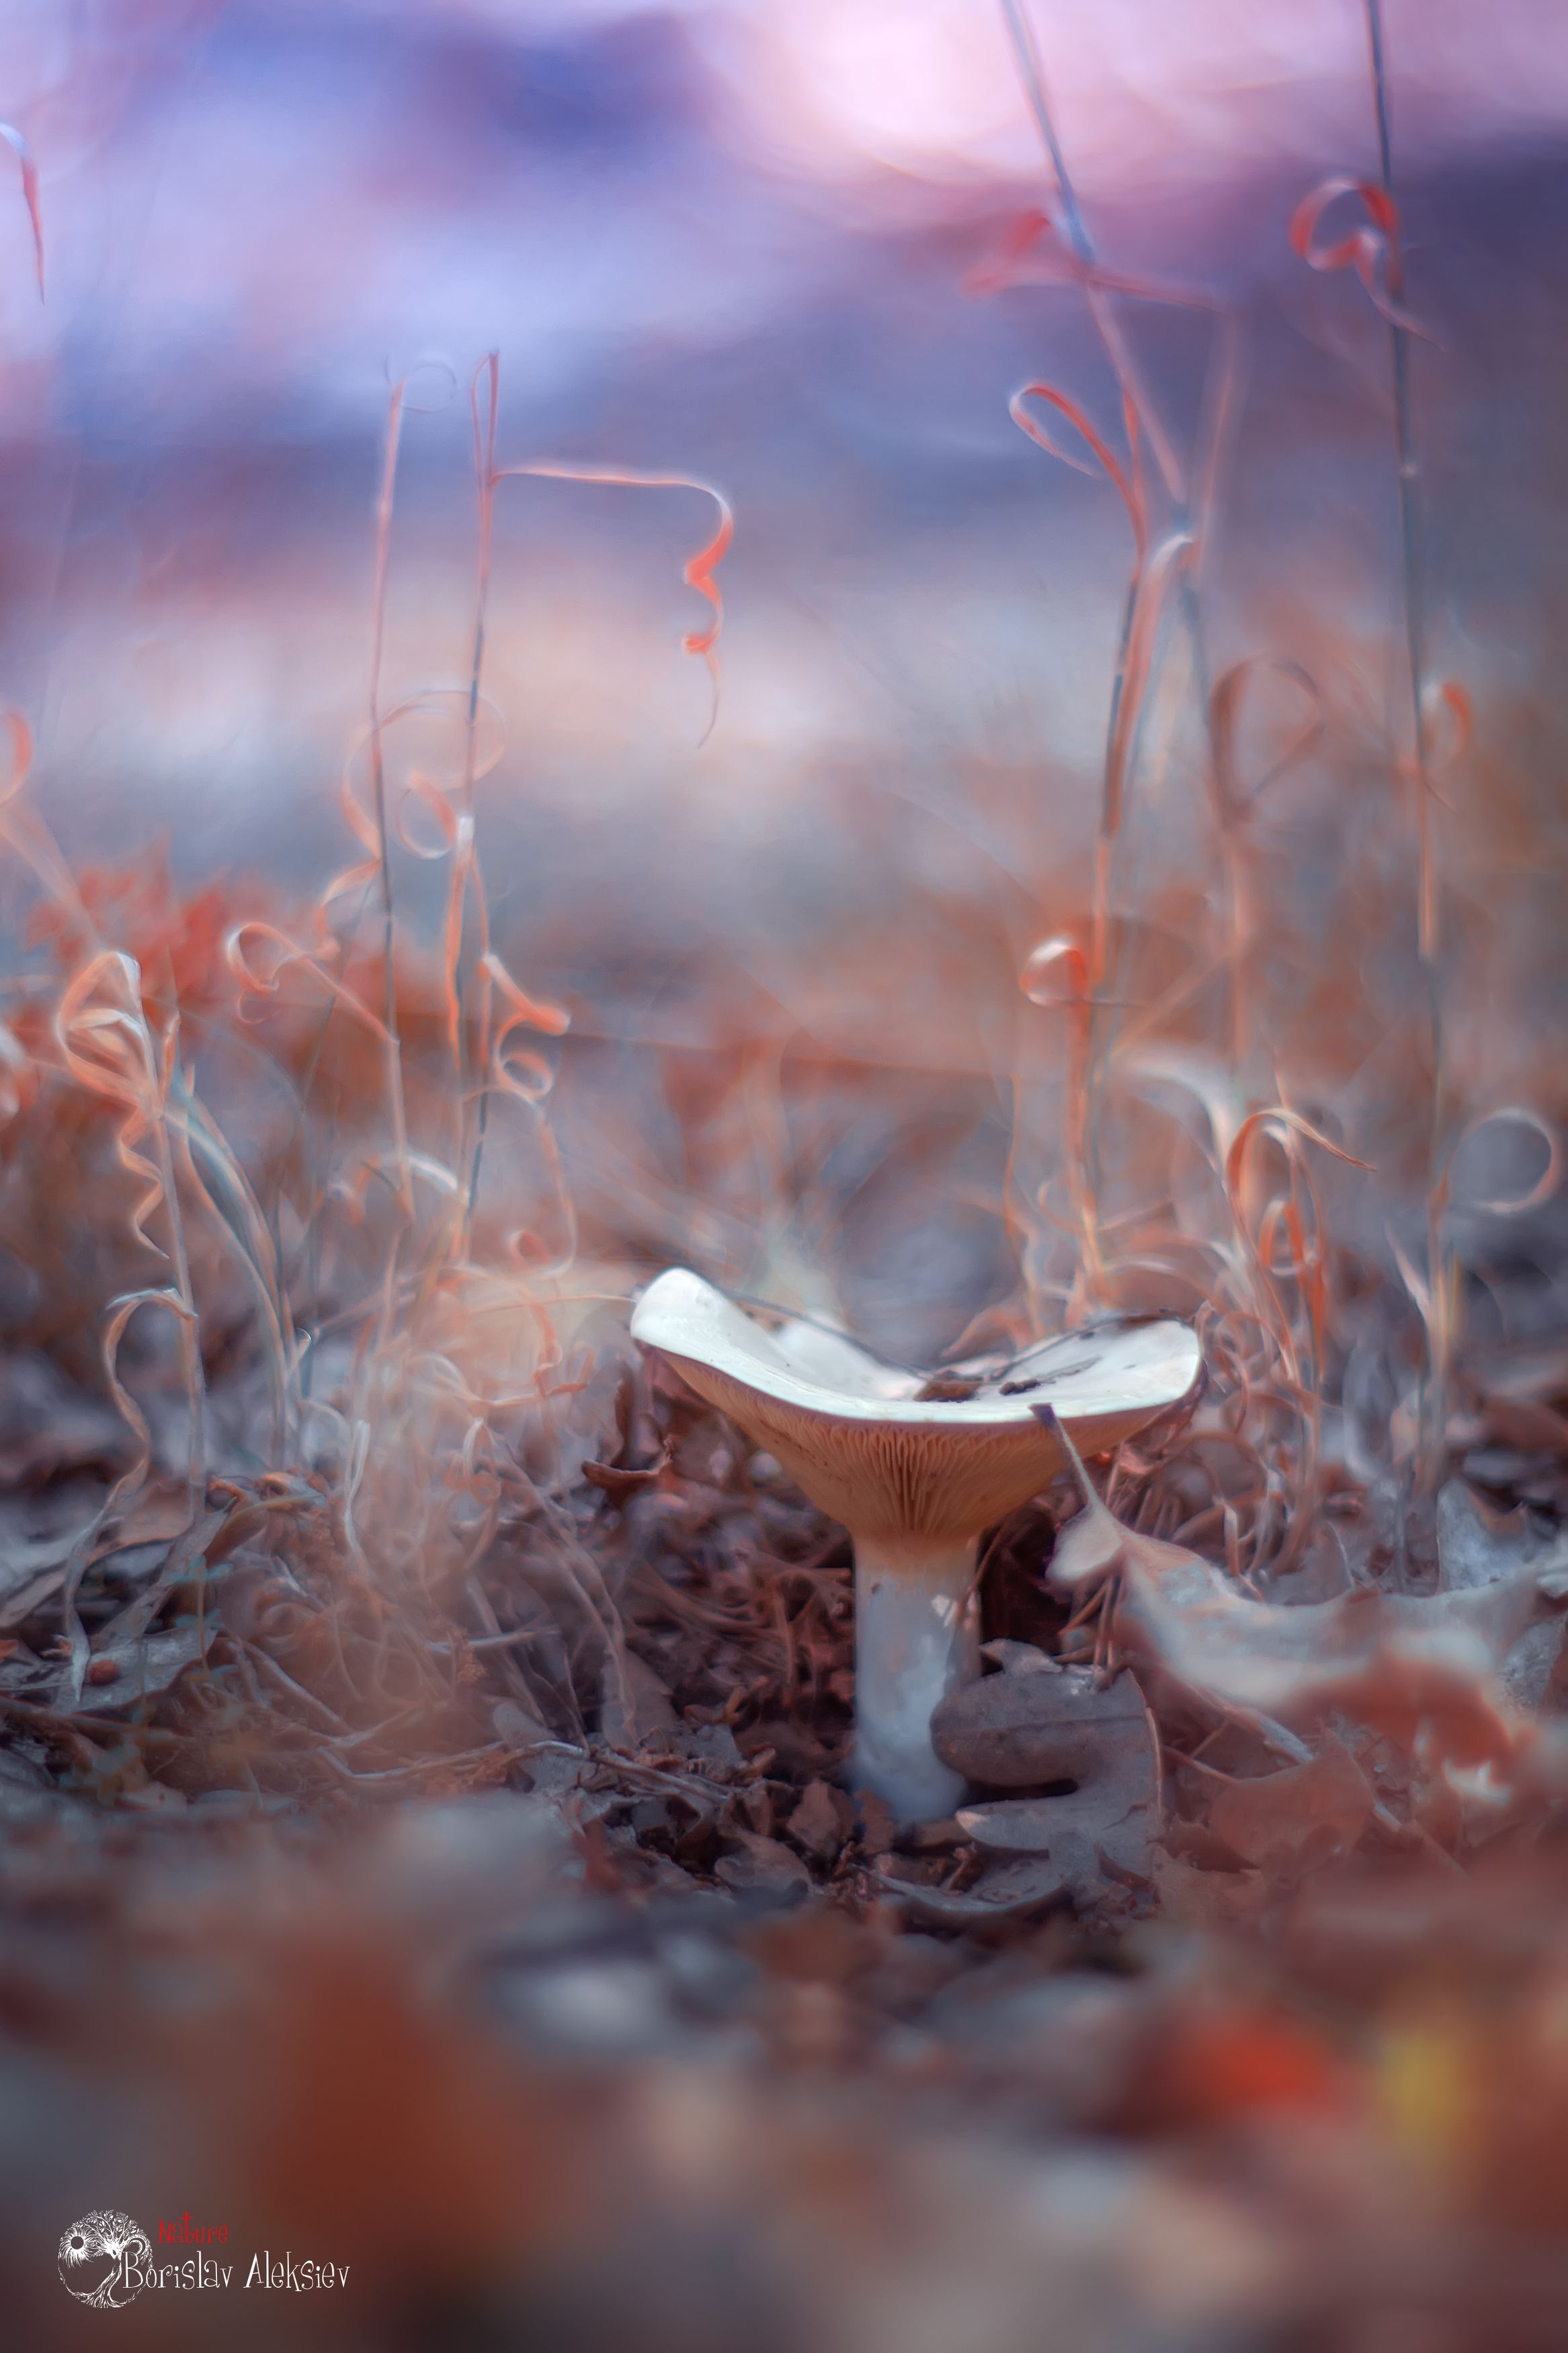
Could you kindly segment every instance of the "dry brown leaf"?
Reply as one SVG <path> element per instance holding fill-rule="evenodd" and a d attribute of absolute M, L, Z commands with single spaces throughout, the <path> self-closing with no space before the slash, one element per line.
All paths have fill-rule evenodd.
<path fill-rule="evenodd" d="M 1507 1514 L 1491 1511 L 1462 1480 L 1449 1480 L 1438 1495 L 1436 1514 L 1440 1587 L 1445 1593 L 1484 1589 L 1521 1573 L 1531 1573 L 1549 1585 L 1556 1576 L 1567 1547 L 1560 1535 L 1554 1542 L 1542 1537 L 1521 1507 Z M 1501 1681 L 1512 1703 L 1525 1710 L 1540 1707 L 1562 1651 L 1567 1624 L 1562 1616 L 1529 1625 L 1509 1650 L 1500 1666 Z"/>
<path fill-rule="evenodd" d="M 932 1718 L 933 1745 L 942 1759 L 972 1781 L 1005 1788 L 1071 1780 L 1071 1791 L 961 1808 L 957 1821 L 977 1845 L 1003 1852 L 1048 1855 L 1076 1895 L 1089 1898 L 1110 1880 L 1147 1880 L 1151 1845 L 1160 1828 L 1159 1749 L 1142 1695 L 1130 1674 L 1101 1689 L 1089 1670 L 1062 1666 L 1028 1644 L 1008 1641 L 987 1646 L 1003 1669 L 952 1694 Z"/>
<path fill-rule="evenodd" d="M 1185 1548 L 1127 1529 L 1105 1507 L 1078 1464 L 1086 1507 L 1058 1535 L 1049 1581 L 1080 1606 L 1100 1588 L 1109 1596 L 1115 1640 L 1131 1656 L 1145 1658 L 1215 1706 L 1253 1724 L 1313 1725 L 1338 1710 L 1419 1750 L 1426 1765 L 1501 1772 L 1535 1737 L 1530 1719 L 1512 1707 L 1498 1677 L 1500 1662 L 1530 1624 L 1542 1594 L 1555 1589 L 1556 1571 L 1524 1568 L 1489 1587 L 1426 1598 L 1362 1589 L 1324 1603 L 1282 1606 L 1249 1599 L 1210 1563 Z"/>
<path fill-rule="evenodd" d="M 1273 1894 L 1262 1873 L 1255 1869 L 1234 1872 L 1203 1868 L 1160 1852 L 1154 1858 L 1154 1873 L 1161 1911 L 1169 1920 L 1206 1927 L 1217 1927 L 1257 1918 L 1267 1907 Z"/>
<path fill-rule="evenodd" d="M 1066 1667 L 1032 1645 L 1008 1641 L 987 1645 L 987 1655 L 999 1660 L 1002 1671 L 959 1688 L 944 1700 L 932 1717 L 932 1742 L 941 1759 L 974 1783 L 1019 1788 L 1068 1778 L 1084 1782 L 1103 1777 L 1115 1757 L 1129 1751 L 1147 1757 L 1151 1739 L 1142 1697 L 1131 1677 L 1119 1677 L 1109 1688 L 1100 1688 L 1089 1670 Z"/>

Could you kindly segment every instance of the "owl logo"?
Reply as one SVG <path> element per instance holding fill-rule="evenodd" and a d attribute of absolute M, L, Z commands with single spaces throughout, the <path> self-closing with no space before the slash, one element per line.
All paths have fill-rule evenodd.
<path fill-rule="evenodd" d="M 70 2227 L 59 2242 L 58 2268 L 61 2281 L 76 2298 L 95 2308 L 114 2308 L 129 2303 L 143 2284 L 139 2275 L 128 2280 L 128 2271 L 152 2256 L 151 2242 L 142 2227 L 121 2212 L 94 2211 Z"/>

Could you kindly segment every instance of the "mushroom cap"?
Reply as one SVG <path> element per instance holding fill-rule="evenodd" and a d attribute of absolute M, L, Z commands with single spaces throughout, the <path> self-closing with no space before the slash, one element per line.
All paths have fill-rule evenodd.
<path fill-rule="evenodd" d="M 633 1336 L 665 1357 L 700 1396 L 726 1413 L 756 1444 L 771 1451 L 816 1504 L 859 1536 L 965 1536 L 978 1534 L 1028 1500 L 1068 1462 L 1052 1430 L 1031 1411 L 1033 1404 L 1050 1404 L 1083 1454 L 1105 1451 L 1188 1395 L 1198 1377 L 1202 1355 L 1194 1332 L 1180 1321 L 1110 1322 L 1041 1343 L 957 1398 L 921 1398 L 927 1377 L 887 1366 L 839 1334 L 797 1321 L 773 1334 L 692 1271 L 672 1268 L 647 1286 L 630 1320 Z"/>

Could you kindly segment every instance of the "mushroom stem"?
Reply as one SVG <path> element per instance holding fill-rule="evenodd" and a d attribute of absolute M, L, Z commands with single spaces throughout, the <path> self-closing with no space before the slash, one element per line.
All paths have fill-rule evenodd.
<path fill-rule="evenodd" d="M 900 1821 L 937 1819 L 952 1813 L 965 1791 L 963 1778 L 939 1760 L 931 1746 L 930 1720 L 949 1692 L 978 1676 L 978 1619 L 973 1590 L 978 1538 L 909 1535 L 855 1538 L 857 1687 L 856 1779 L 885 1800 Z"/>

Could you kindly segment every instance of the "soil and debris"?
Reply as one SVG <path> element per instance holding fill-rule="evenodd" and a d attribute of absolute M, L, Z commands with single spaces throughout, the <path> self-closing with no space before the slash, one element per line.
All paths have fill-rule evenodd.
<path fill-rule="evenodd" d="M 5 2267 L 26 2342 L 58 2327 L 26 2258 L 31 2239 L 109 2170 L 131 2210 L 232 2209 L 249 2229 L 355 2253 L 372 2284 L 355 2312 L 297 2324 L 335 2345 L 604 2345 L 1005 2348 L 1049 2338 L 1089 2348 L 1548 2346 L 1565 2318 L 1568 1936 L 1554 1515 L 1450 1477 L 1434 1500 L 1432 1571 L 1405 1604 L 1489 1590 L 1542 1565 L 1541 1604 L 1501 1660 L 1502 1696 L 1459 1654 L 1472 1704 L 1419 1724 L 1355 1660 L 1300 1757 L 1282 1724 L 1224 1710 L 1199 1673 L 1090 1624 L 1049 1577 L 1079 1501 L 1068 1480 L 990 1539 L 983 1583 L 987 1673 L 942 1711 L 938 1746 L 973 1785 L 953 1820 L 902 1826 L 848 1782 L 853 1660 L 848 1541 L 669 1377 L 623 1358 L 614 1366 L 609 1446 L 553 1496 L 514 1464 L 463 1587 L 394 1610 L 357 1568 L 341 1494 L 321 1473 L 214 1479 L 193 1523 L 183 1486 L 152 1482 L 74 1564 L 67 1528 L 113 1464 L 87 1409 L 30 1424 L 31 1369 L 14 1384 L 0 1694 L 0 2006 L 14 2171 Z M 1196 1434 L 1168 1425 L 1120 1499 L 1122 1524 L 1168 1525 Z M 1531 1757 L 1511 1788 L 1445 1770 L 1434 1739 L 1468 1759 L 1489 1709 Z M 1329 1490 L 1337 1542 L 1354 1549 L 1366 1499 L 1345 1481 Z M 79 1692 L 60 1606 L 72 1570 L 88 1659 Z M 135 2342 L 207 2343 L 201 2327 L 165 2308 Z"/>

